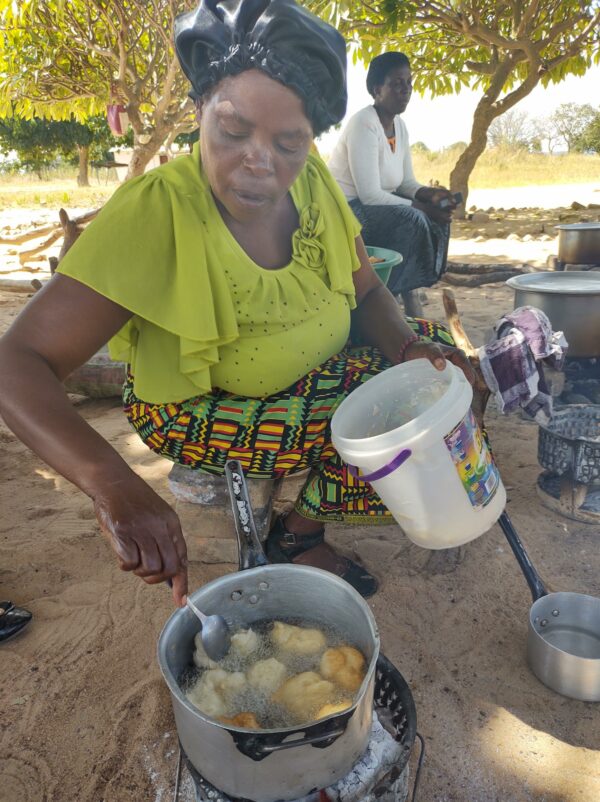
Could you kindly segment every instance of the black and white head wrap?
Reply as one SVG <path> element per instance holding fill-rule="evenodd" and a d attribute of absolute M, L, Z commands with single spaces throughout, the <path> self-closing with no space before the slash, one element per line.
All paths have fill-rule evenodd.
<path fill-rule="evenodd" d="M 175 23 L 175 46 L 182 68 L 192 85 L 191 98 L 202 98 L 225 77 L 237 75 L 249 69 L 258 69 L 297 93 L 302 100 L 316 136 L 343 119 L 347 105 L 345 41 L 339 32 L 292 0 L 201 0 L 197 10 L 177 16 Z"/>

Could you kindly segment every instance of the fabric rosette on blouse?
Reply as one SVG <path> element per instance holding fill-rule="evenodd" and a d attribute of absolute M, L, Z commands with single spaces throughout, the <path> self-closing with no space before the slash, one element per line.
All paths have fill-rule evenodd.
<path fill-rule="evenodd" d="M 316 203 L 311 203 L 302 210 L 299 221 L 299 227 L 294 234 L 292 242 L 293 252 L 293 259 L 314 270 L 319 270 L 324 267 L 326 254 L 325 249 L 319 238 L 325 228 L 320 210 Z"/>

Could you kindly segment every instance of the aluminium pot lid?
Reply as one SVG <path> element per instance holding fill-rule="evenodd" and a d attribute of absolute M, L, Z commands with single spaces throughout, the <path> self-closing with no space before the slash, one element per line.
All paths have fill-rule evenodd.
<path fill-rule="evenodd" d="M 554 225 L 554 228 L 560 230 L 600 230 L 600 223 L 590 222 L 583 223 L 563 224 Z"/>
<path fill-rule="evenodd" d="M 513 276 L 507 280 L 506 284 L 517 290 L 556 294 L 581 295 L 600 294 L 600 273 L 584 271 L 566 271 L 564 272 L 543 272 Z"/>

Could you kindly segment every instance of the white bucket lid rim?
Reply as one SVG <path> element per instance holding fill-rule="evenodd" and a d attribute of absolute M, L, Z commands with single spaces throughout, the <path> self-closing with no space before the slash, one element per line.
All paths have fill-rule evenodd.
<path fill-rule="evenodd" d="M 368 446 L 369 450 L 380 448 L 387 451 L 390 447 L 389 440 L 391 434 L 401 433 L 404 438 L 402 442 L 408 444 L 426 436 L 428 431 L 422 425 L 432 423 L 439 419 L 456 399 L 460 390 L 467 382 L 462 371 L 447 361 L 445 371 L 439 371 L 439 375 L 445 379 L 449 378 L 446 391 L 443 396 L 436 401 L 421 414 L 398 427 L 386 431 L 377 435 L 357 438 L 352 438 L 335 431 L 336 427 L 336 415 L 339 422 L 340 417 L 338 413 L 344 408 L 348 408 L 350 400 L 355 403 L 357 393 L 362 395 L 364 390 L 370 385 L 369 392 L 373 390 L 372 382 L 388 381 L 390 371 L 403 372 L 397 369 L 416 370 L 421 367 L 423 362 L 429 362 L 423 358 L 391 367 L 364 383 L 349 394 L 336 410 L 332 418 L 331 428 L 334 445 L 336 440 L 343 441 L 348 450 L 363 446 Z M 398 448 L 403 447 L 398 443 Z"/>

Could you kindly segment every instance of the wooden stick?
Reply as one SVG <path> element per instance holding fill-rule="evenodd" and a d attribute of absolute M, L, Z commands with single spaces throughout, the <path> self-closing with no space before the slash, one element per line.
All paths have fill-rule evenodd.
<path fill-rule="evenodd" d="M 473 387 L 473 399 L 471 407 L 479 424 L 483 429 L 485 409 L 491 393 L 484 379 L 480 364 L 477 348 L 474 347 L 466 333 L 461 322 L 453 292 L 448 289 L 442 289 L 442 298 L 449 329 L 457 347 L 461 349 L 467 356 L 475 374 L 475 381 Z"/>
<path fill-rule="evenodd" d="M 466 355 L 470 358 L 477 354 L 477 350 L 473 345 L 465 332 L 460 319 L 453 291 L 446 289 L 442 289 L 442 298 L 449 330 L 458 348 L 464 351 Z"/>
<path fill-rule="evenodd" d="M 42 252 L 49 247 L 61 237 L 63 233 L 60 228 L 53 232 L 44 242 L 32 249 L 19 252 L 19 260 L 22 265 L 32 256 Z"/>
<path fill-rule="evenodd" d="M 21 244 L 51 233 L 58 229 L 61 229 L 60 221 L 59 223 L 47 225 L 24 233 L 11 238 L 0 237 L 0 244 L 10 245 L 13 244 Z M 102 207 L 100 207 L 75 218 L 72 222 L 82 225 L 87 223 L 97 216 Z"/>

